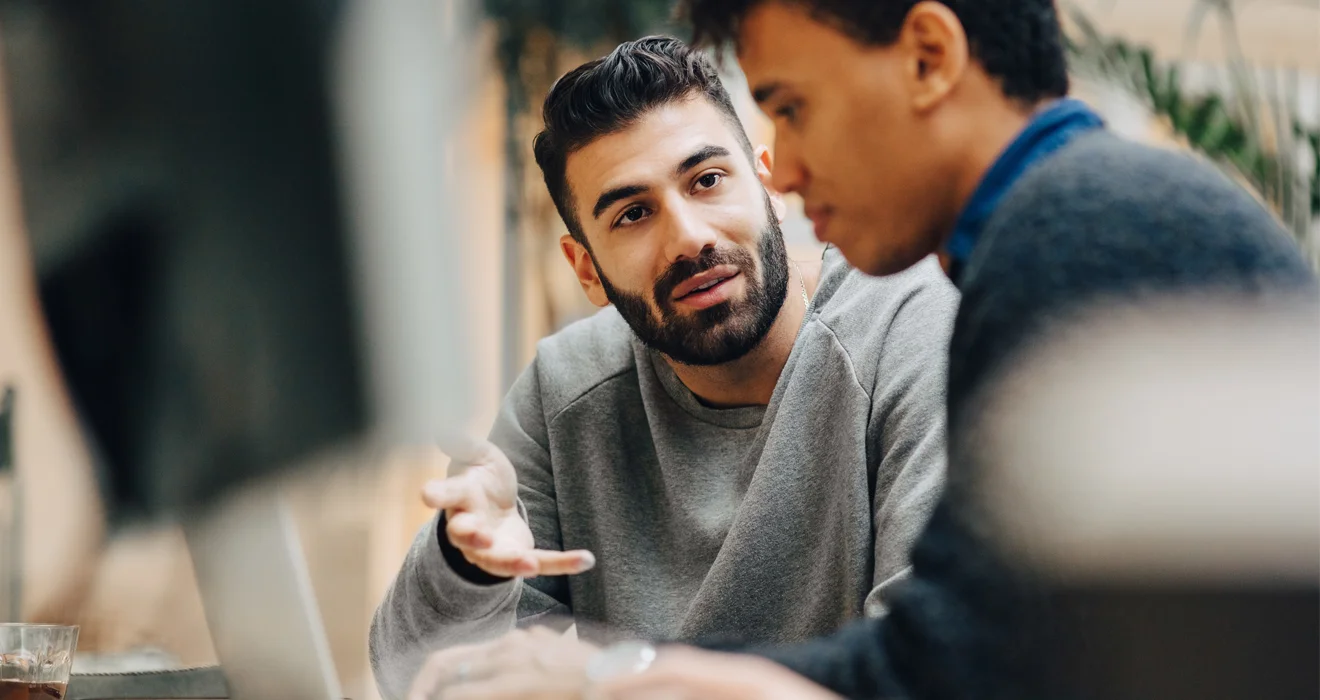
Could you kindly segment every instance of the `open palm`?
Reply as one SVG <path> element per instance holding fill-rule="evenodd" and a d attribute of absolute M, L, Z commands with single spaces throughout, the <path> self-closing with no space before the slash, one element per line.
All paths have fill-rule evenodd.
<path fill-rule="evenodd" d="M 594 565 L 594 556 L 583 550 L 565 552 L 536 549 L 534 536 L 518 509 L 516 472 L 502 451 L 489 442 L 480 441 L 449 448 L 451 460 L 448 478 L 430 482 L 423 488 L 423 499 L 428 505 L 445 512 L 446 536 L 468 561 L 490 574 L 505 577 L 527 577 L 581 573 Z"/>

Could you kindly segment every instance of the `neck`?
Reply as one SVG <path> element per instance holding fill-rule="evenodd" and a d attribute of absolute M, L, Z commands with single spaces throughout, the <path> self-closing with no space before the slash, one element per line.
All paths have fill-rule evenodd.
<path fill-rule="evenodd" d="M 965 146 L 959 150 L 959 159 L 949 192 L 952 200 L 946 210 L 951 214 L 940 222 L 941 238 L 939 261 L 947 275 L 950 271 L 951 259 L 943 252 L 956 222 L 987 173 L 1007 148 L 1030 123 L 1040 104 L 1025 107 L 999 98 L 987 101 L 990 106 L 978 110 L 970 128 L 966 131 Z"/>
<path fill-rule="evenodd" d="M 810 295 L 814 295 L 820 272 L 820 261 L 790 263 L 787 296 L 769 332 L 751 352 L 737 360 L 719 365 L 701 367 L 685 365 L 663 356 L 681 382 L 704 403 L 712 407 L 727 408 L 768 404 L 805 318 L 806 310 L 802 297 L 803 283 Z"/>

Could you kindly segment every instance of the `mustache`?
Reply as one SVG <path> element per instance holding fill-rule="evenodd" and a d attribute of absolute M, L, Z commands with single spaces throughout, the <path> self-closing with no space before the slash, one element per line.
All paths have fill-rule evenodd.
<path fill-rule="evenodd" d="M 716 266 L 729 265 L 737 268 L 743 272 L 754 268 L 755 262 L 750 253 L 740 248 L 726 249 L 706 248 L 695 258 L 679 260 L 672 264 L 654 284 L 654 298 L 659 305 L 667 308 L 672 302 L 672 292 L 683 282 Z"/>

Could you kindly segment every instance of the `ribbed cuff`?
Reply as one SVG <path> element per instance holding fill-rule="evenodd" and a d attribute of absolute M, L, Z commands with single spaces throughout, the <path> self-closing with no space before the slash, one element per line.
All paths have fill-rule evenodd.
<path fill-rule="evenodd" d="M 503 579 L 491 584 L 476 583 L 457 572 L 446 559 L 438 536 L 442 514 L 431 527 L 425 529 L 414 545 L 417 550 L 416 582 L 430 605 L 440 614 L 452 620 L 463 621 L 477 620 L 493 613 L 506 604 L 519 592 L 520 579 Z M 456 553 L 459 559 L 463 559 L 461 554 Z"/>
<path fill-rule="evenodd" d="M 510 581 L 511 578 L 498 576 L 488 573 L 466 559 L 458 548 L 453 545 L 445 534 L 447 519 L 442 510 L 438 517 L 436 527 L 436 538 L 442 555 L 445 561 L 454 572 L 471 583 L 483 586 L 491 586 Z"/>

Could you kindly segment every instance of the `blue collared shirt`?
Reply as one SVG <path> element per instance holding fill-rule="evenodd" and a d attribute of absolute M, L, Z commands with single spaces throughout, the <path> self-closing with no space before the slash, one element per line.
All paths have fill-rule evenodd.
<path fill-rule="evenodd" d="M 946 248 L 951 264 L 952 278 L 956 284 L 961 269 L 973 251 L 985 225 L 1004 197 L 1030 168 L 1044 160 L 1079 136 L 1103 127 L 1103 120 L 1085 104 L 1078 100 L 1069 98 L 1056 101 L 1038 113 L 1027 126 L 1005 150 L 987 172 L 960 214 Z"/>

